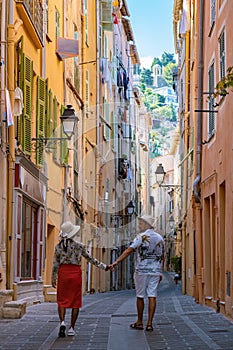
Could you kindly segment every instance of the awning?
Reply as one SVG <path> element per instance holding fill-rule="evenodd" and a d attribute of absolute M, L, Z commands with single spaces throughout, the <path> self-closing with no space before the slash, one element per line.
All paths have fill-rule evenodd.
<path fill-rule="evenodd" d="M 58 56 L 62 59 L 70 58 L 78 56 L 78 40 L 74 39 L 61 38 L 57 38 L 57 52 Z"/>

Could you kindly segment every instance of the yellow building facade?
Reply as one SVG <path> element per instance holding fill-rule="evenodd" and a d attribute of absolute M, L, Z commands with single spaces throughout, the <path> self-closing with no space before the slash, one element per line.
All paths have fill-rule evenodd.
<path fill-rule="evenodd" d="M 6 302 L 15 303 L 19 301 L 24 305 L 41 301 L 55 301 L 56 295 L 50 284 L 54 248 L 57 243 L 62 222 L 70 221 L 81 226 L 80 239 L 94 257 L 108 264 L 118 256 L 135 235 L 137 214 L 147 210 L 147 186 L 142 190 L 139 160 L 143 157 L 142 165 L 147 168 L 148 160 L 147 153 L 138 148 L 140 116 L 139 109 L 141 104 L 138 92 L 133 87 L 132 66 L 140 63 L 129 19 L 130 14 L 126 1 L 121 2 L 84 0 L 80 2 L 65 0 L 37 2 L 1 0 L 1 11 L 2 41 L 8 43 L 1 51 L 6 64 L 1 66 L 1 115 L 5 115 L 5 120 L 1 119 L 1 146 L 0 160 L 4 175 L 1 179 L 1 196 L 0 213 L 2 220 L 0 231 L 0 288 L 1 292 L 0 317 L 7 317 Z M 118 276 L 98 270 L 82 259 L 83 293 L 104 291 L 132 287 L 131 268 L 133 261 L 125 262 Z M 67 112 L 77 119 L 72 136 L 67 140 L 60 120 Z M 133 204 L 133 216 L 127 214 L 128 203 Z M 139 191 L 143 191 L 143 207 L 140 203 Z M 128 167 L 120 167 L 120 160 L 126 161 Z M 24 309 L 22 305 L 20 316 Z"/>

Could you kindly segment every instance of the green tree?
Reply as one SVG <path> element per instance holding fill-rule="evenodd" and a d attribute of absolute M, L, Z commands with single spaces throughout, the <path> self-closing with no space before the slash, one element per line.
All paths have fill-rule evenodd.
<path fill-rule="evenodd" d="M 229 92 L 229 91 L 233 91 L 233 66 L 229 66 L 227 69 L 227 73 L 217 84 L 215 88 L 215 90 L 214 97 L 221 96 L 225 96 L 230 93 Z"/>
<path fill-rule="evenodd" d="M 172 87 L 173 85 L 173 72 L 175 67 L 177 67 L 177 64 L 172 62 L 170 62 L 164 67 L 163 72 L 163 77 L 167 83 L 168 85 L 168 86 Z"/>
<path fill-rule="evenodd" d="M 154 103 L 154 95 L 156 94 L 154 94 L 152 89 L 150 88 L 146 88 L 144 92 L 143 97 L 142 99 L 144 103 L 148 110 L 151 110 L 151 107 Z"/>
<path fill-rule="evenodd" d="M 146 84 L 141 82 L 139 84 L 139 89 L 140 89 L 142 93 L 144 93 L 146 89 Z"/>
<path fill-rule="evenodd" d="M 174 108 L 172 104 L 169 105 L 160 107 L 153 109 L 153 115 L 156 119 L 165 120 L 173 122 L 176 121 L 176 117 Z"/>
<path fill-rule="evenodd" d="M 156 56 L 153 60 L 151 67 L 151 71 L 155 65 L 158 64 L 162 67 L 162 63 L 160 59 L 157 57 Z"/>
<path fill-rule="evenodd" d="M 174 54 L 169 53 L 165 52 L 162 55 L 161 62 L 163 66 L 165 66 L 169 63 L 176 63 L 175 59 L 174 58 Z"/>
<path fill-rule="evenodd" d="M 153 82 L 152 71 L 149 69 L 147 69 L 143 68 L 143 69 L 140 76 L 140 81 L 141 85 L 143 83 L 147 86 L 152 86 Z"/>
<path fill-rule="evenodd" d="M 155 93 L 154 94 L 154 107 L 152 107 L 152 109 L 163 106 L 165 102 L 165 97 L 159 94 Z"/>
<path fill-rule="evenodd" d="M 160 150 L 162 149 L 162 145 L 163 141 L 161 140 L 161 136 L 159 132 L 155 130 L 152 130 L 150 133 L 151 148 L 150 152 L 151 151 L 153 157 L 156 157 L 160 155 Z"/>

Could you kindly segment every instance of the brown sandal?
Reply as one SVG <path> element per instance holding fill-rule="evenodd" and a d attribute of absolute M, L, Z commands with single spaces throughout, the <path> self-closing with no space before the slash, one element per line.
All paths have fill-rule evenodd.
<path fill-rule="evenodd" d="M 143 329 L 143 324 L 137 324 L 136 322 L 131 324 L 130 323 L 130 327 L 133 329 L 139 330 L 143 330 L 144 328 Z"/>

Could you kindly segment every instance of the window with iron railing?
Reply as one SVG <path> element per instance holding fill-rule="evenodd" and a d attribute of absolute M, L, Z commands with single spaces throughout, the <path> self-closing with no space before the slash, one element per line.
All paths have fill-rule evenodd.
<path fill-rule="evenodd" d="M 23 6 L 34 27 L 41 42 L 43 42 L 43 10 L 41 2 L 37 0 L 17 0 L 16 3 L 20 6 L 24 5 Z"/>

